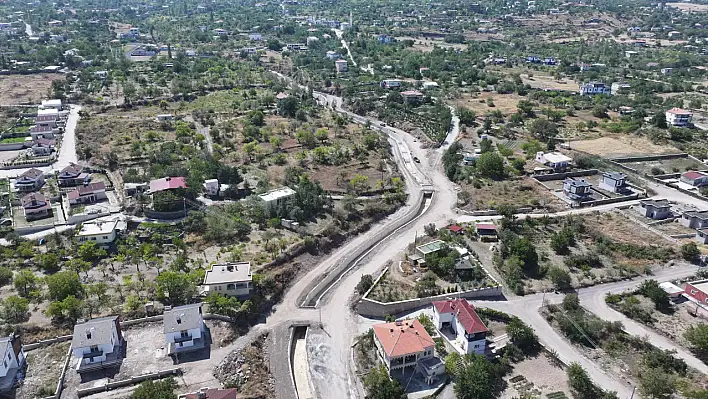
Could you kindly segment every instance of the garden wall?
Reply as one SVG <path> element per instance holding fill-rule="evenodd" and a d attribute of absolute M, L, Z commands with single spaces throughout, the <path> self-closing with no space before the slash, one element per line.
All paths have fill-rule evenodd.
<path fill-rule="evenodd" d="M 575 177 L 594 175 L 600 172 L 596 169 L 590 169 L 588 170 L 583 170 L 571 172 L 556 173 L 539 175 L 535 175 L 531 176 L 536 180 L 541 181 L 562 180 L 566 178 Z"/>

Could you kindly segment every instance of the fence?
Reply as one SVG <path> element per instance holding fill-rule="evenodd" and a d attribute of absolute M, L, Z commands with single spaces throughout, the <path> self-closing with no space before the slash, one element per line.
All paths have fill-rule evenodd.
<path fill-rule="evenodd" d="M 600 172 L 596 169 L 589 169 L 587 170 L 583 170 L 571 172 L 556 173 L 540 175 L 534 175 L 532 176 L 535 180 L 540 181 L 562 180 L 566 178 L 575 177 L 594 175 Z"/>
<path fill-rule="evenodd" d="M 178 367 L 153 373 L 145 374 L 118 381 L 108 383 L 104 385 L 95 387 L 91 387 L 77 390 L 77 397 L 82 397 L 123 387 L 130 386 L 149 380 L 158 379 L 181 374 L 182 372 L 181 368 Z"/>
<path fill-rule="evenodd" d="M 68 367 L 72 358 L 71 353 L 72 355 L 72 349 L 69 347 L 66 357 L 61 374 L 60 375 L 54 395 L 43 398 L 41 399 L 59 399 L 61 395 L 63 389 L 63 385 Z"/>
<path fill-rule="evenodd" d="M 612 158 L 611 161 L 618 163 L 623 163 L 638 162 L 660 160 L 665 160 L 681 158 L 686 158 L 690 156 L 686 153 L 677 153 L 673 154 L 667 154 L 653 155 L 630 157 L 626 157 Z"/>

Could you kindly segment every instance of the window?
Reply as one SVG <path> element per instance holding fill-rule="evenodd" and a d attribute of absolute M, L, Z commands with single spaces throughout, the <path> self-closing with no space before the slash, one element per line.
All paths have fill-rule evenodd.
<path fill-rule="evenodd" d="M 103 236 L 102 238 L 105 240 L 109 239 L 108 238 L 108 236 Z"/>
<path fill-rule="evenodd" d="M 97 345 L 93 345 L 90 347 L 90 351 L 92 352 L 96 352 L 98 351 L 98 347 Z"/>
<path fill-rule="evenodd" d="M 695 295 L 696 294 L 696 290 L 693 290 L 693 288 L 690 292 L 691 295 Z"/>
<path fill-rule="evenodd" d="M 182 330 L 180 334 L 182 338 L 183 337 L 187 337 L 189 335 L 187 330 Z"/>
<path fill-rule="evenodd" d="M 235 290 L 235 284 L 227 284 L 226 289 L 229 290 Z"/>

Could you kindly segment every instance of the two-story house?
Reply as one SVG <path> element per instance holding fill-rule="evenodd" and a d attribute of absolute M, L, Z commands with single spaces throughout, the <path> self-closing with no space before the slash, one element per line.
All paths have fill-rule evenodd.
<path fill-rule="evenodd" d="M 22 370 L 25 364 L 25 355 L 22 347 L 22 343 L 20 338 L 14 334 L 9 336 L 0 338 L 0 355 L 2 359 L 0 362 L 0 393 L 4 393 L 8 392 L 14 387 L 17 380 L 18 371 Z"/>
<path fill-rule="evenodd" d="M 97 182 L 82 186 L 81 186 L 67 193 L 67 197 L 70 205 L 89 204 L 107 199 L 105 183 L 103 182 Z"/>
<path fill-rule="evenodd" d="M 72 351 L 76 363 L 75 368 L 78 373 L 82 373 L 104 368 L 112 367 L 121 362 L 124 356 L 123 350 L 125 341 L 122 333 L 118 316 L 113 316 L 89 320 L 75 325 L 72 340 Z"/>
<path fill-rule="evenodd" d="M 405 373 L 407 371 L 413 371 L 418 367 L 418 363 L 426 359 L 433 358 L 434 354 L 435 343 L 423 326 L 418 320 L 405 320 L 388 323 L 378 324 L 373 326 L 375 344 L 379 358 L 391 375 L 395 372 Z"/>
<path fill-rule="evenodd" d="M 90 221 L 82 223 L 80 228 L 76 235 L 78 242 L 80 243 L 92 241 L 105 248 L 110 247 L 111 245 L 116 239 L 118 237 L 120 220 L 116 218 L 112 220 L 100 220 Z"/>
<path fill-rule="evenodd" d="M 627 190 L 626 181 L 626 175 L 616 172 L 603 172 L 603 178 L 600 182 L 598 186 L 601 189 L 609 191 L 615 193 L 619 193 L 623 192 Z"/>
<path fill-rule="evenodd" d="M 287 199 L 292 197 L 297 193 L 292 189 L 284 185 L 283 187 L 276 189 L 271 190 L 259 195 L 259 199 L 260 199 L 263 205 L 266 215 L 270 215 L 275 210 L 279 209 L 282 205 Z"/>
<path fill-rule="evenodd" d="M 203 285 L 203 290 L 206 295 L 212 292 L 228 296 L 235 296 L 241 298 L 249 297 L 252 287 L 252 278 L 250 262 L 232 262 L 234 263 L 219 264 L 213 265 L 210 269 L 206 270 Z"/>
<path fill-rule="evenodd" d="M 678 127 L 686 127 L 691 125 L 693 113 L 690 111 L 679 108 L 673 108 L 666 111 L 665 116 L 666 121 L 669 126 Z"/>
<path fill-rule="evenodd" d="M 696 171 L 688 171 L 683 173 L 680 178 L 680 182 L 696 187 L 700 187 L 708 184 L 708 174 L 702 172 Z"/>
<path fill-rule="evenodd" d="M 45 183 L 44 174 L 41 170 L 33 168 L 26 171 L 19 176 L 15 181 L 15 187 L 16 191 L 21 192 L 31 192 L 39 190 Z"/>
<path fill-rule="evenodd" d="M 451 332 L 455 337 L 453 346 L 462 354 L 473 354 L 484 355 L 486 347 L 486 335 L 489 331 L 475 311 L 473 306 L 466 299 L 454 299 L 456 300 L 437 301 L 433 302 L 433 321 L 439 331 L 444 332 L 446 330 Z"/>
<path fill-rule="evenodd" d="M 671 206 L 669 201 L 665 199 L 660 199 L 656 200 L 641 200 L 638 208 L 638 212 L 642 215 L 651 219 L 658 220 L 662 220 L 667 218 L 672 215 L 671 210 Z"/>
<path fill-rule="evenodd" d="M 566 178 L 563 185 L 563 191 L 566 197 L 572 200 L 577 202 L 581 201 L 585 201 L 591 198 L 591 189 L 592 185 L 588 182 L 584 180 L 578 180 Z"/>
<path fill-rule="evenodd" d="M 47 217 L 51 215 L 52 209 L 49 201 L 42 193 L 30 193 L 22 198 L 21 202 L 24 212 L 26 220 L 30 221 Z"/>
<path fill-rule="evenodd" d="M 58 128 L 45 125 L 35 125 L 29 129 L 32 140 L 37 140 L 43 138 L 47 139 L 51 139 L 55 137 L 56 133 L 58 133 Z"/>
<path fill-rule="evenodd" d="M 90 180 L 90 174 L 84 172 L 84 167 L 80 165 L 73 163 L 63 169 L 62 169 L 58 177 L 58 185 L 64 187 L 68 187 L 88 184 Z"/>
<path fill-rule="evenodd" d="M 34 156 L 36 157 L 47 156 L 51 155 L 54 150 L 56 144 L 55 140 L 48 139 L 44 138 L 40 138 L 33 141 L 31 149 Z"/>
<path fill-rule="evenodd" d="M 206 345 L 203 336 L 206 328 L 203 321 L 202 308 L 202 303 L 193 304 L 176 307 L 165 310 L 163 317 L 163 330 L 168 348 L 167 354 L 171 355 L 182 352 L 201 349 Z"/>
<path fill-rule="evenodd" d="M 611 94 L 611 87 L 602 82 L 591 82 L 580 85 L 580 95 L 592 95 L 607 94 L 607 95 Z"/>

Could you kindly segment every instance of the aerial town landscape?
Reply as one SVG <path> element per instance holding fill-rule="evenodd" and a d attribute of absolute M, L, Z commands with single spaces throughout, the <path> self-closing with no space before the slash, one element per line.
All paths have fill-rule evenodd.
<path fill-rule="evenodd" d="M 277 1 L 187 0 L 7 0 L 0 3 L 0 357 L 0 397 L 20 399 L 112 398 L 117 399 L 494 399 L 708 399 L 708 0 L 663 3 L 650 0 L 503 0 L 443 2 L 281 0 Z"/>

